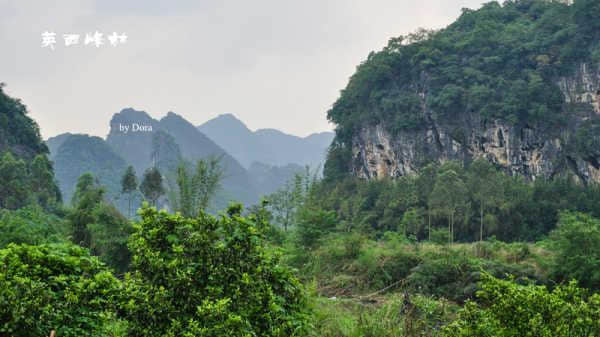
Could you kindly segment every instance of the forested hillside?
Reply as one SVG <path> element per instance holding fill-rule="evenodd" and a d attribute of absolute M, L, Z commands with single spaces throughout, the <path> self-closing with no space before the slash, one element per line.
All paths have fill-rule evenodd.
<path fill-rule="evenodd" d="M 4 82 L 0 86 L 0 152 L 4 152 L 9 151 L 20 158 L 29 159 L 38 154 L 47 154 L 48 150 L 45 144 L 41 139 L 38 125 L 31 118 L 27 116 L 26 106 L 18 99 L 7 96 L 4 92 Z"/>
<path fill-rule="evenodd" d="M 56 179 L 60 182 L 60 186 L 65 202 L 70 202 L 73 196 L 79 176 L 85 173 L 91 173 L 101 184 L 107 188 L 108 193 L 107 197 L 116 200 L 120 193 L 120 180 L 122 175 L 127 167 L 126 161 L 114 152 L 110 146 L 102 139 L 98 137 L 92 137 L 85 135 L 71 135 L 63 141 L 51 158 L 55 163 Z"/>
<path fill-rule="evenodd" d="M 327 115 L 336 125 L 336 138 L 327 163 L 330 177 L 349 173 L 366 178 L 386 176 L 393 177 L 414 173 L 428 163 L 455 160 L 467 163 L 475 158 L 485 158 L 510 173 L 524 176 L 529 179 L 548 178 L 563 174 L 572 174 L 582 181 L 599 180 L 597 127 L 600 111 L 600 46 L 597 20 L 598 2 L 593 0 L 581 0 L 570 6 L 561 2 L 541 1 L 506 1 L 504 5 L 492 1 L 478 10 L 465 9 L 456 22 L 439 31 L 421 30 L 407 36 L 392 38 L 383 50 L 371 53 L 359 67 Z"/>

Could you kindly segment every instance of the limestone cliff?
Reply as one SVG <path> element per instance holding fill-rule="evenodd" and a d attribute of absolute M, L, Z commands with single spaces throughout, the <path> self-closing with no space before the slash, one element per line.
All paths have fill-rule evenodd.
<path fill-rule="evenodd" d="M 417 130 L 405 131 L 392 135 L 385 124 L 366 125 L 353 135 L 351 170 L 354 175 L 366 179 L 386 177 L 396 177 L 414 173 L 428 161 L 438 161 L 457 160 L 467 162 L 476 158 L 484 158 L 498 165 L 511 174 L 522 175 L 531 180 L 541 177 L 553 177 L 559 174 L 571 173 L 584 182 L 592 181 L 600 182 L 600 149 L 583 152 L 578 149 L 578 131 L 585 128 L 586 124 L 600 115 L 600 67 L 581 63 L 570 76 L 559 77 L 555 81 L 564 96 L 564 107 L 562 112 L 565 123 L 558 128 L 550 128 L 543 122 L 532 124 L 513 123 L 500 119 L 483 119 L 477 111 L 460 113 L 451 120 L 439 118 L 427 107 L 427 93 L 421 93 L 425 125 Z M 596 144 L 599 134 L 587 135 L 583 136 L 596 138 L 584 140 Z"/>

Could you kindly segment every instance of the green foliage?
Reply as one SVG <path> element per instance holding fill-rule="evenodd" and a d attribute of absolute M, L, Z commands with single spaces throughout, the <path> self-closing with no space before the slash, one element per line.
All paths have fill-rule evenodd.
<path fill-rule="evenodd" d="M 39 205 L 48 210 L 55 209 L 61 200 L 60 192 L 55 184 L 52 167 L 51 163 L 44 154 L 36 155 L 29 163 L 22 159 L 15 158 L 10 152 L 5 152 L 0 159 L 0 179 L 3 183 L 0 186 L 0 208 L 13 209 L 17 209 L 32 204 Z"/>
<path fill-rule="evenodd" d="M 142 220 L 135 228 L 135 232 L 129 242 L 133 254 L 132 272 L 126 281 L 129 299 L 124 305 L 125 317 L 129 323 L 128 336 L 306 336 L 307 320 L 305 297 L 301 286 L 288 269 L 279 264 L 277 256 L 264 248 L 263 225 L 254 218 L 245 218 L 239 215 L 242 209 L 238 206 L 229 209 L 228 214 L 215 218 L 204 213 L 195 218 L 185 218 L 178 214 L 170 215 L 163 211 L 159 212 L 152 208 L 143 208 L 140 213 Z"/>
<path fill-rule="evenodd" d="M 17 210 L 12 210 L 0 209 L 0 248 L 4 248 L 10 243 L 37 245 L 49 243 L 55 243 L 68 241 L 69 230 L 67 222 L 53 214 L 48 214 L 38 206 L 30 206 Z"/>
<path fill-rule="evenodd" d="M 40 135 L 39 127 L 34 120 L 27 116 L 27 108 L 20 100 L 7 96 L 4 91 L 4 83 L 0 83 L 0 154 L 9 151 L 21 158 L 28 160 L 32 159 L 36 154 L 47 154 L 48 150 Z"/>
<path fill-rule="evenodd" d="M 163 178 L 159 170 L 155 167 L 147 169 L 144 173 L 143 178 L 139 188 L 144 196 L 152 205 L 157 206 L 158 200 L 161 196 L 165 194 L 165 189 L 163 185 Z"/>
<path fill-rule="evenodd" d="M 420 209 L 414 208 L 410 208 L 403 214 L 399 230 L 403 232 L 405 237 L 408 237 L 408 235 L 415 237 L 418 233 L 424 226 L 424 220 L 423 215 Z"/>
<path fill-rule="evenodd" d="M 462 212 L 464 215 L 468 210 L 469 205 L 467 204 L 468 192 L 465 182 L 453 168 L 449 167 L 442 167 L 439 173 L 429 199 L 429 208 L 441 215 L 445 215 L 448 220 L 448 227 L 450 242 L 454 242 L 454 230 L 455 218 L 457 218 L 457 213 Z"/>
<path fill-rule="evenodd" d="M 547 275 L 550 258 L 546 257 L 547 251 L 521 244 L 507 244 L 495 241 L 469 245 L 448 245 L 446 240 L 444 246 L 428 243 L 411 243 L 401 234 L 387 231 L 382 240 L 372 240 L 356 233 L 336 233 L 320 238 L 320 245 L 308 250 L 302 246 L 295 248 L 287 248 L 287 263 L 299 269 L 302 280 L 315 281 L 321 295 L 338 296 L 379 291 L 383 289 L 390 291 L 404 290 L 438 298 L 443 298 L 460 303 L 474 297 L 482 269 L 495 276 L 502 276 L 508 273 L 523 279 L 528 278 L 543 283 L 548 283 Z"/>
<path fill-rule="evenodd" d="M 431 231 L 431 235 L 430 240 L 435 243 L 438 244 L 444 244 L 449 242 L 450 241 L 450 237 L 449 233 L 447 229 L 440 228 L 436 228 Z"/>
<path fill-rule="evenodd" d="M 335 212 L 331 211 L 304 209 L 299 216 L 296 232 L 299 244 L 306 247 L 313 247 L 318 244 L 318 241 L 329 231 L 335 228 L 337 221 Z"/>
<path fill-rule="evenodd" d="M 120 272 L 126 271 L 130 260 L 130 256 L 127 246 L 127 240 L 132 231 L 129 221 L 111 204 L 104 200 L 104 189 L 96 184 L 91 174 L 84 174 L 79 179 L 73 199 L 73 207 L 67 216 L 71 229 L 71 235 L 73 242 L 87 248 L 90 248 L 93 254 L 99 256 L 101 260 Z"/>
<path fill-rule="evenodd" d="M 600 332 L 600 294 L 589 296 L 586 291 L 576 286 L 576 282 L 572 282 L 567 285 L 557 287 L 550 292 L 546 287 L 530 285 L 524 286 L 508 281 L 496 279 L 484 273 L 481 289 L 477 294 L 479 304 L 470 301 L 461 312 L 458 319 L 444 329 L 443 336 L 462 336 L 466 337 L 495 336 L 518 337 L 523 336 L 542 337 L 597 336 Z"/>
<path fill-rule="evenodd" d="M 314 336 L 325 337 L 363 337 L 367 336 L 378 337 L 419 336 L 436 336 L 438 327 L 447 322 L 454 307 L 446 302 L 419 295 L 410 296 L 397 294 L 393 294 L 384 298 L 379 297 L 368 302 L 362 302 L 358 300 L 341 298 L 315 298 L 315 331 Z"/>
<path fill-rule="evenodd" d="M 500 173 L 495 169 L 491 163 L 484 159 L 479 159 L 470 164 L 467 180 L 468 187 L 474 201 L 479 204 L 480 228 L 479 240 L 483 242 L 484 232 L 484 222 L 489 234 L 494 228 L 494 217 L 490 214 L 485 214 L 486 211 L 492 207 L 503 208 L 502 204 L 504 191 L 501 177 L 497 177 Z"/>
<path fill-rule="evenodd" d="M 138 187 L 138 183 L 135 170 L 130 164 L 127 169 L 123 175 L 121 179 L 121 194 L 128 194 L 128 217 L 131 217 L 131 211 L 132 203 L 134 196 L 134 192 L 136 192 Z"/>
<path fill-rule="evenodd" d="M 86 250 L 76 246 L 63 244 L 35 246 L 10 244 L 7 248 L 0 250 L 0 335 L 20 337 L 49 335 L 51 330 L 55 330 L 58 336 L 102 336 L 101 331 L 107 319 L 115 309 L 120 289 L 120 284 L 98 259 L 89 256 Z"/>
<path fill-rule="evenodd" d="M 104 192 L 103 188 L 95 184 L 93 176 L 87 172 L 81 176 L 78 181 L 76 190 L 72 201 L 74 208 L 67 217 L 71 225 L 71 235 L 73 242 L 84 247 L 90 247 L 91 239 L 91 235 L 87 226 L 95 222 L 94 209 L 103 201 Z"/>
<path fill-rule="evenodd" d="M 73 197 L 79 177 L 86 173 L 92 174 L 99 184 L 105 187 L 105 197 L 113 202 L 126 213 L 129 205 L 125 199 L 120 200 L 122 186 L 121 181 L 122 176 L 127 168 L 127 162 L 108 145 L 102 138 L 79 134 L 75 135 L 68 135 L 52 153 L 55 173 L 65 200 L 70 201 Z"/>
<path fill-rule="evenodd" d="M 99 257 L 101 261 L 112 267 L 116 272 L 123 273 L 127 271 L 131 259 L 131 255 L 127 247 L 128 237 L 132 234 L 133 229 L 128 219 L 123 216 L 114 206 L 105 202 L 100 202 L 94 209 L 92 214 L 93 218 L 93 222 L 87 224 L 87 228 L 90 236 L 90 250 L 92 254 Z"/>
<path fill-rule="evenodd" d="M 331 229 L 344 231 L 357 230 L 369 236 L 381 237 L 387 231 L 404 232 L 403 218 L 411 224 L 407 234 L 419 241 L 430 239 L 440 243 L 440 228 L 446 228 L 448 243 L 453 235 L 455 241 L 468 242 L 484 239 L 492 235 L 502 241 L 534 241 L 542 238 L 555 228 L 559 213 L 564 210 L 577 211 L 600 217 L 600 184 L 590 183 L 586 185 L 578 183 L 571 177 L 557 176 L 553 179 L 538 179 L 534 182 L 528 182 L 520 177 L 511 177 L 482 160 L 477 160 L 464 167 L 456 162 L 448 162 L 443 165 L 427 165 L 417 174 L 398 178 L 367 181 L 349 177 L 339 181 L 324 180 L 314 184 L 298 214 L 307 209 L 314 213 L 320 210 L 335 213 L 338 223 Z"/>
<path fill-rule="evenodd" d="M 210 205 L 212 200 L 219 189 L 224 172 L 220 165 L 218 158 L 211 158 L 206 160 L 202 159 L 197 161 L 194 167 L 182 161 L 176 169 L 176 186 L 171 186 L 169 197 L 171 205 L 174 210 L 179 212 L 185 217 L 194 217 L 202 212 L 207 210 Z"/>
<path fill-rule="evenodd" d="M 3 181 L 0 185 L 0 208 L 15 209 L 21 208 L 27 204 L 29 195 L 29 189 L 30 183 L 27 178 L 27 166 L 23 159 L 15 159 L 13 155 L 9 152 L 5 152 L 0 161 L 0 181 Z"/>
<path fill-rule="evenodd" d="M 42 154 L 40 154 L 35 156 L 29 166 L 29 174 L 31 186 L 31 192 L 36 203 L 47 209 L 55 208 L 62 200 L 61 193 L 54 179 L 53 166 L 47 156 Z"/>
<path fill-rule="evenodd" d="M 282 187 L 267 197 L 269 201 L 269 209 L 272 213 L 274 222 L 283 227 L 286 232 L 292 224 L 298 223 L 299 218 L 299 210 L 303 207 L 309 196 L 311 190 L 316 182 L 316 172 L 311 172 L 310 168 L 306 167 L 304 173 L 296 173 L 293 178 Z"/>
<path fill-rule="evenodd" d="M 554 277 L 560 281 L 567 281 L 571 279 L 577 279 L 583 287 L 594 289 L 600 289 L 600 220 L 585 214 L 570 212 L 561 213 L 556 230 L 551 232 L 549 239 L 553 249 L 556 253 L 553 268 Z"/>
<path fill-rule="evenodd" d="M 407 284 L 418 292 L 445 298 L 456 301 L 460 301 L 471 296 L 470 292 L 474 284 L 477 280 L 477 272 L 481 262 L 462 252 L 456 252 L 452 250 L 443 250 L 439 252 L 432 252 L 427 254 L 422 257 L 422 261 L 418 266 L 413 269 L 407 279 Z"/>

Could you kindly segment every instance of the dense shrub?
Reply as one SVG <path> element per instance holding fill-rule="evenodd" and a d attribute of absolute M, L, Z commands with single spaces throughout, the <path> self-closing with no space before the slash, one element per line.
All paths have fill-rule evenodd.
<path fill-rule="evenodd" d="M 245 218 L 240 215 L 240 207 L 229 208 L 228 214 L 218 218 L 202 213 L 196 218 L 185 218 L 179 215 L 170 215 L 164 211 L 158 212 L 153 208 L 143 208 L 140 212 L 142 220 L 136 226 L 129 245 L 132 252 L 132 274 L 126 279 L 127 292 L 130 297 L 123 309 L 129 325 L 128 336 L 304 336 L 306 332 L 307 318 L 305 298 L 303 289 L 298 281 L 287 268 L 279 264 L 278 257 L 264 248 L 263 224 L 255 221 L 255 217 Z"/>
<path fill-rule="evenodd" d="M 563 286 L 559 286 L 550 292 L 546 287 L 530 285 L 526 286 L 517 285 L 513 282 L 496 279 L 484 273 L 481 289 L 477 294 L 479 304 L 468 302 L 460 314 L 458 320 L 447 326 L 444 330 L 443 336 L 452 337 L 473 337 L 494 336 L 519 337 L 523 336 L 540 337 L 597 336 L 600 332 L 600 294 L 588 296 L 585 290 L 577 287 L 575 281 Z"/>
<path fill-rule="evenodd" d="M 0 209 L 0 248 L 4 248 L 10 243 L 24 243 L 32 245 L 37 245 L 47 243 L 55 243 L 68 241 L 68 224 L 58 216 L 44 212 L 42 208 L 38 206 L 29 206 L 18 210 L 14 210 Z"/>
<path fill-rule="evenodd" d="M 7 248 L 0 250 L 0 335 L 17 337 L 46 336 L 54 329 L 58 336 L 72 337 L 87 336 L 101 336 L 101 331 L 108 318 L 114 311 L 119 295 L 120 283 L 97 258 L 89 256 L 87 250 L 77 246 L 67 244 L 35 246 L 10 244 Z"/>
<path fill-rule="evenodd" d="M 550 242 L 553 249 L 556 252 L 553 267 L 553 276 L 560 281 L 567 281 L 570 279 L 577 279 L 585 288 L 600 289 L 600 220 L 585 214 L 570 212 L 561 213 L 557 228 L 550 234 Z"/>

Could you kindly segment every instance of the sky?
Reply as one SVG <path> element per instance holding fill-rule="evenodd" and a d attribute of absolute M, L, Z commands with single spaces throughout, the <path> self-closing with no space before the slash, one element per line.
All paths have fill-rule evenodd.
<path fill-rule="evenodd" d="M 356 68 L 370 52 L 382 49 L 391 37 L 407 34 L 420 28 L 437 29 L 445 27 L 457 18 L 463 8 L 479 8 L 483 2 L 479 0 L 235 0 L 0 0 L 0 82 L 6 83 L 5 92 L 20 99 L 28 106 L 29 115 L 37 121 L 44 139 L 64 132 L 85 133 L 105 137 L 113 114 L 127 107 L 145 111 L 159 119 L 171 110 L 197 125 L 224 113 L 233 113 L 251 129 L 274 128 L 300 136 L 335 128 L 326 120 L 326 114 Z M 85 34 L 103 33 L 104 45 L 97 47 L 92 43 L 85 45 Z M 42 46 L 44 32 L 57 34 L 54 49 Z M 127 36 L 126 42 L 112 47 L 107 37 L 113 33 Z M 80 34 L 80 43 L 66 47 L 63 34 Z"/>

